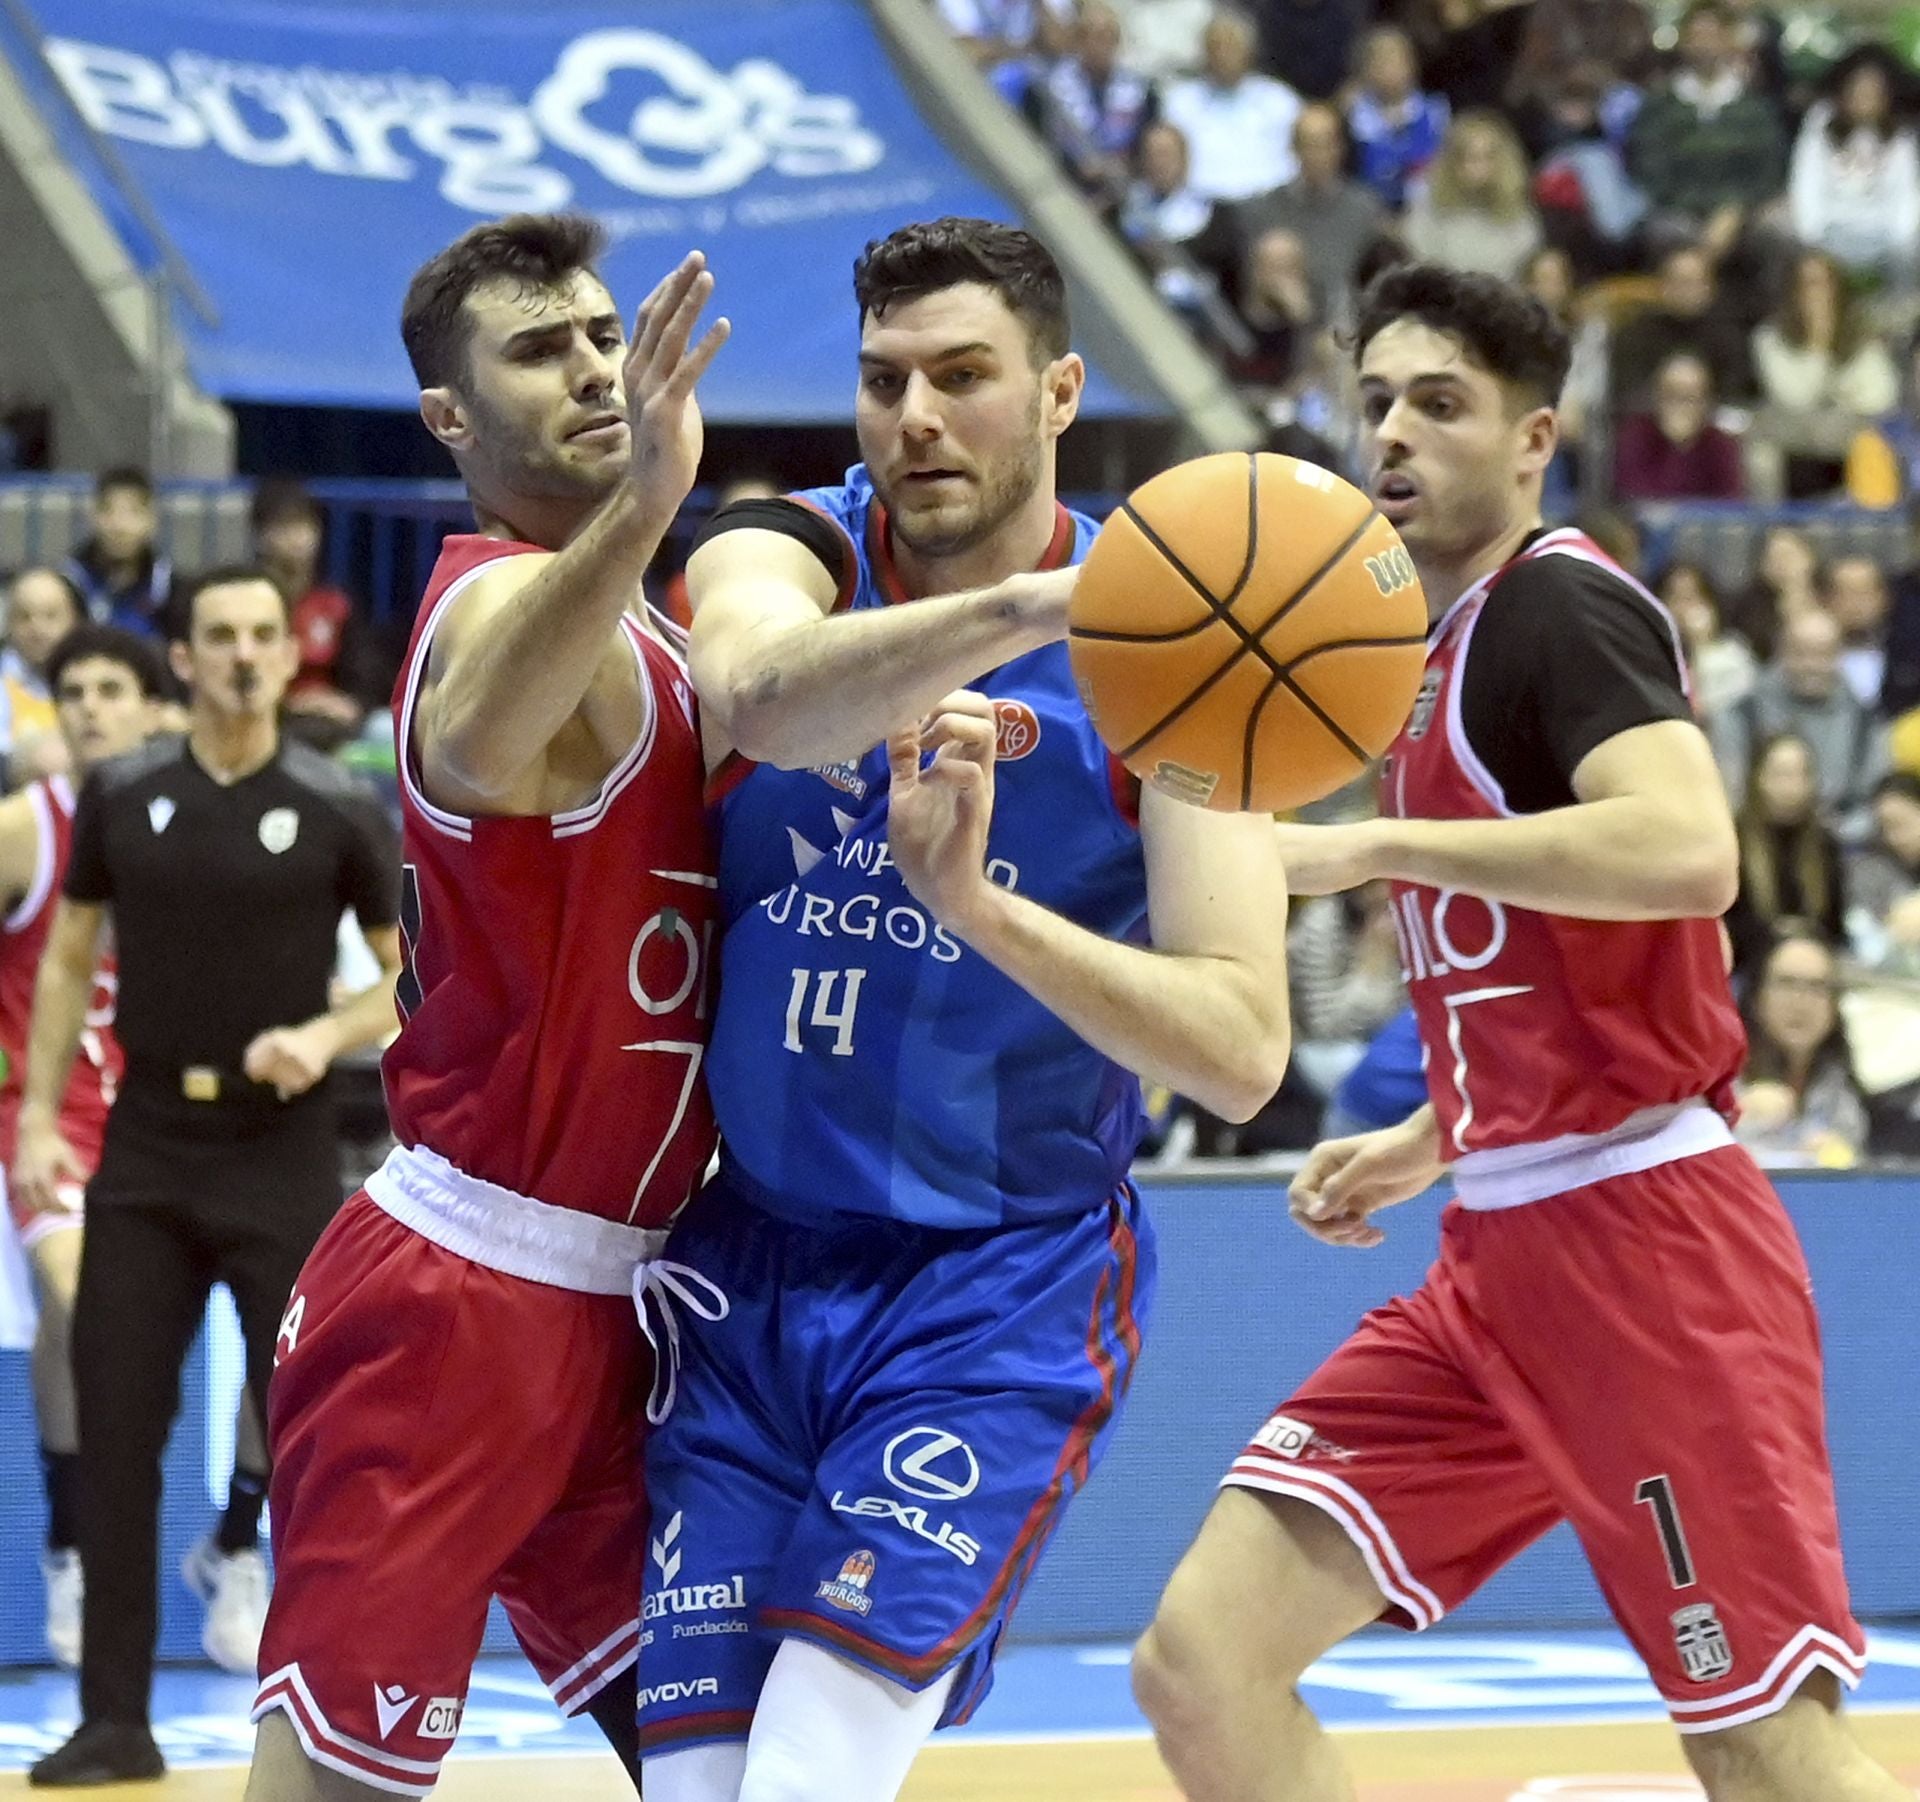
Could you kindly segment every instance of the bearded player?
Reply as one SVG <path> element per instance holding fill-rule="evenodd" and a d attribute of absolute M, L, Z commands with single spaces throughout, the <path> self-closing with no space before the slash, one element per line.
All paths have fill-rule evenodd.
<path fill-rule="evenodd" d="M 429 1792 L 456 1730 L 490 1595 L 499 1594 L 526 1652 L 565 1712 L 591 1711 L 636 1781 L 634 1664 L 646 1512 L 637 1456 L 652 1367 L 635 1303 L 658 1282 L 658 1244 L 710 1155 L 714 1129 L 701 1078 L 714 880 L 690 687 L 670 630 L 641 603 L 640 578 L 691 486 L 703 442 L 694 386 L 728 335 L 724 320 L 690 343 L 713 283 L 696 253 L 653 290 L 631 344 L 594 265 L 604 240 L 589 220 L 521 215 L 473 229 L 416 273 L 402 315 L 425 422 L 462 471 L 479 529 L 446 541 L 424 598 L 394 699 L 404 827 L 402 1029 L 383 1066 L 397 1149 L 329 1227 L 304 1268 L 283 1324 L 269 1413 L 276 1590 L 262 1649 L 253 1802 Z"/>
<path fill-rule="evenodd" d="M 1371 1314 L 1245 1449 L 1135 1656 L 1136 1687 L 1169 1766 L 1192 1802 L 1335 1802 L 1354 1794 L 1341 1760 L 1294 1690 L 1311 1662 L 1369 1621 L 1428 1627 L 1561 1518 L 1573 1522 L 1615 1616 L 1646 1663 L 1712 1802 L 1892 1802 L 1908 1793 L 1857 1748 L 1837 1703 L 1864 1668 L 1864 1639 L 1849 1610 L 1825 1436 L 1817 1330 L 1806 1266 L 1783 1205 L 1730 1131 L 1733 1080 L 1745 1052 L 1716 923 L 1736 888 L 1735 836 L 1710 751 L 1693 719 L 1678 634 L 1663 608 L 1582 535 L 1541 529 L 1541 478 L 1554 452 L 1568 341 L 1539 305 L 1495 279 L 1416 265 L 1383 275 L 1364 301 L 1358 334 L 1361 403 L 1371 432 L 1371 493 L 1413 553 L 1433 618 L 1426 680 L 1383 771 L 1383 819 L 1358 825 L 1279 828 L 1292 887 L 1316 895 L 1389 879 L 1432 1098 L 1406 1125 L 1319 1145 L 1292 1186 L 1293 1214 L 1307 1231 L 1332 1245 L 1378 1244 L 1375 1214 L 1453 1173 L 1439 1259 L 1420 1290 Z"/>

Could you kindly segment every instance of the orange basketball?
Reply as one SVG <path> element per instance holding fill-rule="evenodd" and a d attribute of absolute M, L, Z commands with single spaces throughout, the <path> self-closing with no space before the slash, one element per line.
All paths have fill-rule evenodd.
<path fill-rule="evenodd" d="M 1387 748 L 1412 707 L 1423 670 L 1427 616 L 1422 588 L 1397 533 L 1360 490 L 1317 466 L 1274 454 L 1221 453 L 1186 462 L 1146 482 L 1110 517 L 1086 560 L 1071 607 L 1070 653 L 1080 692 L 1102 738 L 1137 776 L 1176 797 L 1222 811 L 1282 812 L 1334 792 Z"/>

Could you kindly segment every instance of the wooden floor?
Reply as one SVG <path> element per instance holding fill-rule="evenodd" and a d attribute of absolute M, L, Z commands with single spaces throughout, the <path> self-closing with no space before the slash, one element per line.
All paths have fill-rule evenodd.
<path fill-rule="evenodd" d="M 1658 1723 L 1645 1725 L 1343 1733 L 1337 1736 L 1358 1781 L 1359 1802 L 1508 1802 L 1532 1778 L 1680 1775 L 1685 1769 L 1672 1733 Z M 904 1802 L 1177 1802 L 1177 1793 L 1149 1745 L 1136 1739 L 1023 1745 L 939 1743 L 924 1754 L 904 1794 Z M 453 1761 L 435 1794 L 436 1802 L 617 1802 L 627 1794 L 610 1757 Z M 1861 1741 L 1908 1782 L 1920 1781 L 1920 1713 L 1856 1716 Z M 108 1798 L 148 1797 L 167 1802 L 239 1802 L 244 1781 L 237 1770 L 178 1772 L 163 1785 L 120 1786 L 88 1793 Z M 1633 1785 L 1616 1782 L 1585 1790 L 1592 1802 L 1639 1802 Z M 1687 1791 L 1649 1785 L 1637 1793 L 1649 1802 L 1685 1796 Z M 27 1794 L 24 1777 L 0 1777 L 0 1795 Z"/>

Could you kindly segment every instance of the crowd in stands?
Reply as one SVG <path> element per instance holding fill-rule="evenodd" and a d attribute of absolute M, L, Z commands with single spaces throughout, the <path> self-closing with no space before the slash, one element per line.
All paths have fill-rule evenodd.
<path fill-rule="evenodd" d="M 1822 558 L 1807 533 L 1783 525 L 1764 534 L 1747 584 L 1725 593 L 1702 562 L 1647 563 L 1631 525 L 1634 510 L 1673 501 L 1913 503 L 1920 522 L 1920 77 L 1883 46 L 1832 35 L 1823 55 L 1789 38 L 1765 0 L 1700 0 L 1672 9 L 1614 0 L 932 0 L 1010 107 L 1022 114 L 1269 429 L 1271 448 L 1350 468 L 1354 417 L 1342 333 L 1371 274 L 1403 257 L 1489 272 L 1523 283 L 1567 328 L 1574 349 L 1548 503 L 1556 520 L 1609 520 L 1602 542 L 1666 603 L 1685 642 L 1697 698 L 1738 819 L 1743 884 L 1726 926 L 1753 1044 L 1742 1133 L 1770 1161 L 1849 1163 L 1871 1147 L 1920 1156 L 1920 539 L 1905 571 L 1856 553 Z M 1268 1121 L 1236 1134 L 1203 1120 L 1170 1138 L 1173 1149 L 1260 1150 L 1310 1137 L 1322 1116 L 1363 1124 L 1417 1096 L 1388 910 L 1371 894 L 1300 905 L 1290 929 L 1298 1034 L 1307 1045 Z"/>

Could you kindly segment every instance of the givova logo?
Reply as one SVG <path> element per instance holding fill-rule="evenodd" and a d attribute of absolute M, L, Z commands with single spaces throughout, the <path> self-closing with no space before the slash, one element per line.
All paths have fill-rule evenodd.
<path fill-rule="evenodd" d="M 438 191 L 449 203 L 479 213 L 557 210 L 573 201 L 581 164 L 621 190 L 662 199 L 691 200 L 729 193 L 765 170 L 801 179 L 854 175 L 877 167 L 887 150 L 848 95 L 812 94 L 786 68 L 761 57 L 722 70 L 679 40 L 652 31 L 618 28 L 588 32 L 563 46 L 550 73 L 523 100 L 497 86 L 457 86 L 441 76 L 243 62 L 177 49 L 162 60 L 117 47 L 65 38 L 48 40 L 48 57 L 88 123 L 111 137 L 182 152 L 214 151 L 258 168 L 296 168 L 368 182 L 418 180 L 423 162 L 436 170 Z"/>

